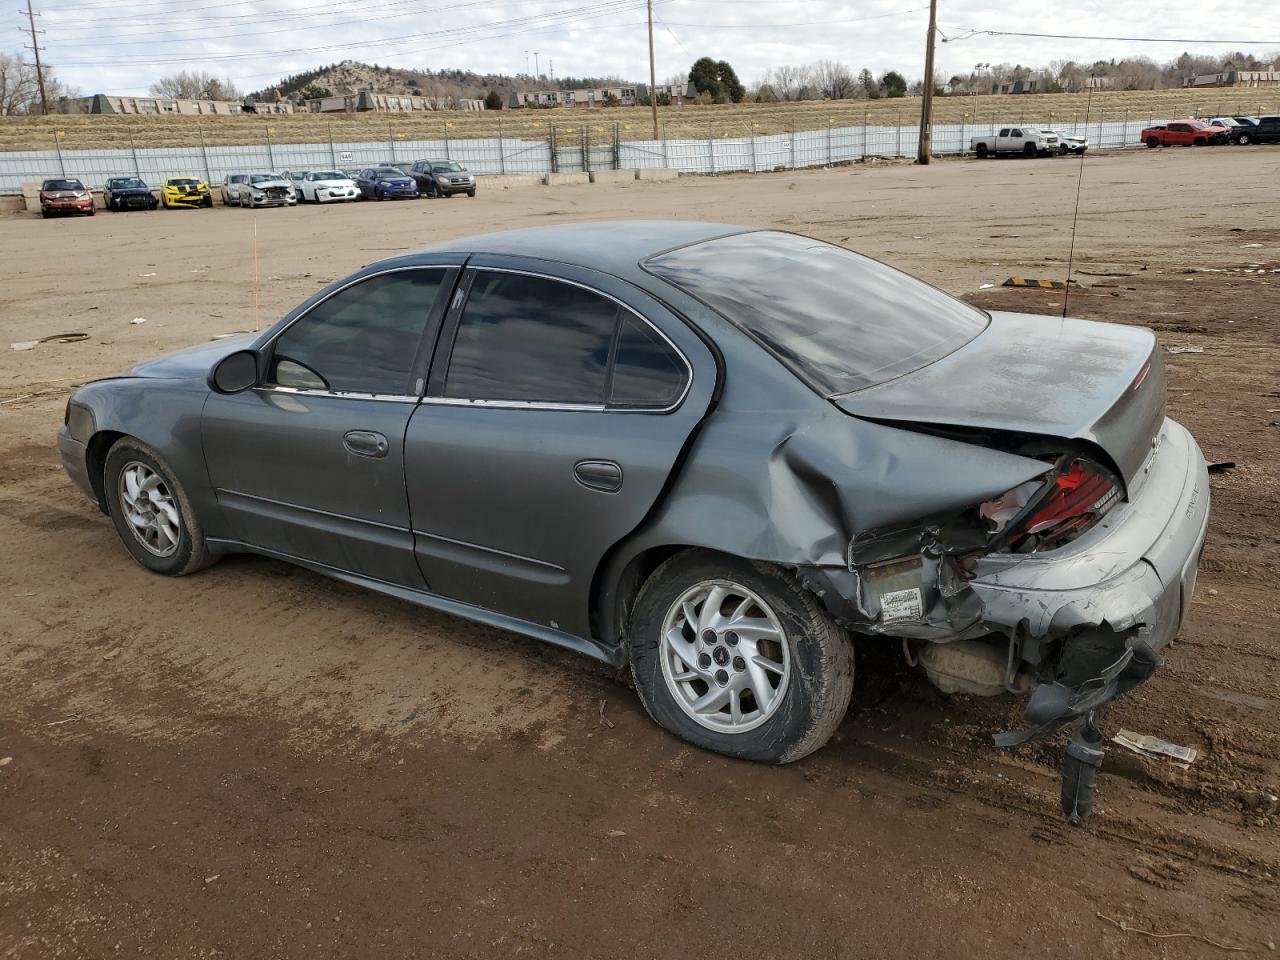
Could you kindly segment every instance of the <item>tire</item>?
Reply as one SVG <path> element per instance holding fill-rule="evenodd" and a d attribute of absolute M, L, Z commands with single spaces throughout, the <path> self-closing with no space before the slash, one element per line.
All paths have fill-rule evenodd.
<path fill-rule="evenodd" d="M 1037 155 L 1037 149 L 1035 145 L 1030 143 L 1024 145 L 1023 154 L 1025 157 L 1032 158 Z"/>
<path fill-rule="evenodd" d="M 202 202 L 202 206 L 206 208 L 212 208 L 214 205 L 212 194 Z"/>
<path fill-rule="evenodd" d="M 105 463 L 104 488 L 109 514 L 124 547 L 140 565 L 156 573 L 171 576 L 185 575 L 207 566 L 216 559 L 208 550 L 201 525 L 184 490 L 168 466 L 155 450 L 135 439 L 127 437 L 116 442 L 109 452 Z M 136 479 L 148 478 L 142 487 L 155 480 L 154 490 L 137 495 L 138 484 L 133 484 L 137 501 L 146 504 L 147 516 L 170 517 L 168 524 L 153 523 L 148 534 L 140 534 L 127 517 L 130 482 L 126 473 Z M 172 542 L 157 532 L 163 525 L 171 539 L 176 528 L 176 542 Z M 164 506 L 156 510 L 157 501 Z"/>
<path fill-rule="evenodd" d="M 1205 146 L 1208 142 L 1203 138 L 1195 138 L 1193 142 L 1193 146 Z"/>
<path fill-rule="evenodd" d="M 987 145 L 984 143 L 979 143 L 976 148 L 975 152 L 978 159 L 986 159 L 989 152 Z"/>
<path fill-rule="evenodd" d="M 92 217 L 96 215 L 96 209 L 91 207 L 87 213 L 87 216 Z"/>
<path fill-rule="evenodd" d="M 1160 142 L 1158 138 L 1154 136 L 1149 136 L 1146 141 L 1146 144 L 1149 149 L 1154 149 L 1160 146 Z"/>
<path fill-rule="evenodd" d="M 43 219 L 49 219 L 51 215 L 49 211 L 41 209 L 41 215 Z"/>
<path fill-rule="evenodd" d="M 1238 145 L 1246 145 L 1250 143 L 1252 138 L 1249 133 L 1243 133 L 1238 136 L 1237 141 Z"/>
<path fill-rule="evenodd" d="M 475 198 L 476 194 L 476 189 L 472 189 L 467 191 L 467 196 L 470 198 Z"/>
<path fill-rule="evenodd" d="M 632 673 L 642 704 L 655 722 L 687 743 L 728 756 L 768 763 L 785 763 L 800 759 L 824 745 L 843 719 L 852 693 L 854 662 L 851 642 L 812 595 L 801 589 L 792 576 L 775 567 L 694 549 L 667 560 L 647 579 L 636 601 L 628 632 Z M 721 605 L 731 613 L 720 619 L 713 646 L 701 641 L 686 611 L 701 616 L 714 588 L 728 591 Z M 694 720 L 696 699 L 721 690 L 727 701 L 713 712 L 705 710 Z M 676 623 L 693 664 L 679 656 L 664 635 Z M 749 638 L 741 617 L 758 624 L 759 637 Z M 773 698 L 762 710 L 755 689 Z M 740 623 L 741 638 L 730 628 L 734 622 Z M 736 700 L 738 717 L 731 711 Z"/>

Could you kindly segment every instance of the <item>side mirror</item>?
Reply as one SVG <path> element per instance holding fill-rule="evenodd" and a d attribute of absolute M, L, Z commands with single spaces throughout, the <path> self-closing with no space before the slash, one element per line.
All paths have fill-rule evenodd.
<path fill-rule="evenodd" d="M 250 350 L 240 350 L 225 356 L 211 370 L 208 380 L 209 387 L 218 393 L 227 394 L 239 393 L 256 385 L 258 381 L 257 353 Z"/>

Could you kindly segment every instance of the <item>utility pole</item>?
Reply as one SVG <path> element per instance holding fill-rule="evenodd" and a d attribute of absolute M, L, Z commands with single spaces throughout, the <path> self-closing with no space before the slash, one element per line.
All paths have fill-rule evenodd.
<path fill-rule="evenodd" d="M 650 77 L 649 97 L 651 108 L 653 131 L 653 140 L 659 140 L 655 61 L 653 31 L 653 0 L 647 0 L 648 20 L 649 73 Z"/>
<path fill-rule="evenodd" d="M 43 76 L 39 45 L 34 20 L 35 15 L 31 6 L 31 0 L 28 1 L 27 9 L 18 13 L 25 13 L 28 19 L 32 42 L 31 47 L 34 57 L 41 103 L 42 114 L 48 115 L 48 107 L 46 90 Z"/>
<path fill-rule="evenodd" d="M 931 157 L 931 136 L 934 77 L 934 53 L 936 33 L 936 20 L 937 0 L 930 0 L 930 10 L 926 46 L 921 118 L 919 130 L 917 164 L 929 165 Z"/>
<path fill-rule="evenodd" d="M 540 67 L 539 62 L 539 52 L 534 50 L 535 75 L 537 80 L 541 79 Z"/>

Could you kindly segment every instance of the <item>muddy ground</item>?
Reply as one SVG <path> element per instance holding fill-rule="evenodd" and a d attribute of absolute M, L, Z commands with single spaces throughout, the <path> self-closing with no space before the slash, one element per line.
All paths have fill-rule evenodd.
<path fill-rule="evenodd" d="M 672 216 L 782 226 L 849 244 L 993 308 L 1060 311 L 1060 294 L 989 288 L 1010 276 L 1062 276 L 1079 165 L 1069 160 L 963 162 L 683 180 L 678 183 L 485 191 L 477 199 L 264 211 L 165 211 L 50 222 L 12 216 L 0 226 L 0 957 L 679 957 L 720 955 L 832 957 L 1225 956 L 1224 945 L 1266 955 L 1280 937 L 1276 792 L 1280 792 L 1280 601 L 1280 274 L 1244 271 L 1280 268 L 1280 147 L 1138 152 L 1086 159 L 1076 260 L 1087 288 L 1070 299 L 1074 315 L 1155 326 L 1167 346 L 1202 349 L 1170 355 L 1170 413 L 1194 430 L 1209 458 L 1237 464 L 1212 478 L 1213 514 L 1193 615 L 1156 678 L 1114 709 L 1108 722 L 1199 748 L 1189 771 L 1109 753 L 1095 817 L 1076 830 L 1060 822 L 1053 745 L 997 752 L 987 736 L 1018 721 L 1015 702 L 941 697 L 884 645 L 862 643 L 854 707 L 833 744 L 785 769 L 753 766 L 691 750 L 653 726 L 619 678 L 582 658 L 260 559 L 234 557 L 190 579 L 158 579 L 129 561 L 107 521 L 75 492 L 58 467 L 53 438 L 72 385 L 171 349 L 269 322 L 325 282 L 372 260 L 443 237 L 569 219 Z M 8 344 L 75 330 L 89 339 L 14 352 Z M 255 315 L 254 222 L 263 282 Z"/>

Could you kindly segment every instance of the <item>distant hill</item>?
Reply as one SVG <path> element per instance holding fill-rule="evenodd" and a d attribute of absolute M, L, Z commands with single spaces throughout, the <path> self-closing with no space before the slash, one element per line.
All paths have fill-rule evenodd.
<path fill-rule="evenodd" d="M 355 61 L 342 62 L 288 76 L 275 84 L 249 94 L 262 102 L 272 100 L 278 90 L 283 99 L 292 100 L 351 94 L 364 90 L 395 95 L 413 95 L 443 98 L 482 98 L 494 90 L 507 102 L 510 93 L 518 89 L 553 88 L 567 89 L 619 84 L 618 78 L 562 77 L 553 83 L 545 78 L 539 81 L 531 77 L 518 77 L 500 74 L 484 74 L 458 69 L 421 70 L 368 64 Z"/>

